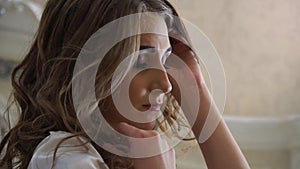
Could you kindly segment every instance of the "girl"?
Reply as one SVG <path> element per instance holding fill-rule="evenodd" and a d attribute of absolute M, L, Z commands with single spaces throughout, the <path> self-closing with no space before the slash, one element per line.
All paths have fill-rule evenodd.
<path fill-rule="evenodd" d="M 165 0 L 49 0 L 46 5 L 36 37 L 30 50 L 24 59 L 14 70 L 12 74 L 12 81 L 14 102 L 20 110 L 20 118 L 16 125 L 9 131 L 2 141 L 0 148 L 3 156 L 1 160 L 0 167 L 25 169 L 46 168 L 84 168 L 88 169 L 105 168 L 115 169 L 120 168 L 148 169 L 172 169 L 176 168 L 175 152 L 160 135 L 158 130 L 165 131 L 171 126 L 175 135 L 182 124 L 179 115 L 180 105 L 187 97 L 181 92 L 175 80 L 167 74 L 167 70 L 173 61 L 168 61 L 171 51 L 182 59 L 188 66 L 191 71 L 196 82 L 201 102 L 196 116 L 196 121 L 192 128 L 194 134 L 198 139 L 212 103 L 210 98 L 193 51 L 187 45 L 188 39 L 182 26 L 173 23 L 174 16 L 179 16 L 170 3 Z M 116 19 L 132 14 L 157 11 L 164 17 L 157 17 L 147 28 L 151 30 L 157 30 L 162 34 L 143 34 L 129 37 L 115 44 L 104 57 L 97 72 L 95 83 L 95 92 L 97 99 L 97 105 L 108 124 L 120 133 L 131 138 L 155 138 L 153 144 L 159 152 L 151 156 L 121 156 L 114 151 L 114 144 L 105 143 L 106 147 L 97 143 L 87 131 L 76 111 L 76 105 L 73 97 L 74 87 L 74 71 L 80 51 L 88 40 L 95 32 Z M 228 168 L 233 169 L 248 169 L 248 164 L 222 119 L 213 134 L 206 142 L 199 144 L 209 169 L 214 169 Z M 129 103 L 139 112 L 151 112 L 158 113 L 162 111 L 162 119 L 142 121 L 137 121 L 124 117 L 115 104 L 113 96 L 115 91 L 121 91 L 120 96 L 128 96 Z M 129 59 L 127 69 L 120 74 L 121 83 L 116 84 L 116 90 L 112 90 L 114 74 L 119 65 L 129 56 L 137 51 L 144 54 L 134 55 Z M 147 145 L 140 145 L 129 142 L 131 152 L 142 153 L 133 151 L 143 146 L 145 152 Z M 132 29 L 141 27 L 144 19 L 141 19 L 139 24 L 132 24 Z M 167 37 L 172 33 L 178 35 L 182 40 Z M 127 83 L 127 95 L 123 93 L 122 86 Z M 188 109 L 182 109 L 187 117 L 191 117 Z M 124 28 L 119 27 L 116 34 L 124 32 Z M 103 137 L 108 133 L 100 132 Z M 101 43 L 107 44 L 104 38 Z M 219 114 L 216 108 L 213 113 Z M 127 112 L 129 116 L 133 112 Z"/>

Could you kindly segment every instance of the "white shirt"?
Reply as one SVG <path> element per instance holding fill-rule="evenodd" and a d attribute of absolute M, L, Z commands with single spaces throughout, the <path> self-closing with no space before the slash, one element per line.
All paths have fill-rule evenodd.
<path fill-rule="evenodd" d="M 65 140 L 59 147 L 56 154 L 55 163 L 53 169 L 108 169 L 101 156 L 92 145 L 89 143 L 82 145 L 85 141 L 85 139 L 81 137 L 72 137 L 72 138 Z M 60 131 L 55 132 L 50 132 L 50 135 L 43 140 L 41 142 L 37 147 L 30 162 L 28 169 L 51 169 L 53 163 L 53 159 L 54 151 L 59 142 L 63 139 L 72 135 L 71 133 Z M 194 140 L 192 141 L 184 141 L 176 146 L 177 169 L 185 169 L 206 168 L 204 162 L 202 155 L 196 141 Z"/>
<path fill-rule="evenodd" d="M 84 138 L 80 137 L 72 137 L 62 142 L 62 143 L 57 150 L 53 169 L 107 169 L 107 168 L 101 156 L 92 145 L 93 144 L 89 143 L 81 145 L 86 142 Z M 28 169 L 51 169 L 53 162 L 53 158 L 55 149 L 61 140 L 72 135 L 71 133 L 60 131 L 56 132 L 50 132 L 50 135 L 43 140 L 37 147 L 35 151 L 29 164 Z"/>

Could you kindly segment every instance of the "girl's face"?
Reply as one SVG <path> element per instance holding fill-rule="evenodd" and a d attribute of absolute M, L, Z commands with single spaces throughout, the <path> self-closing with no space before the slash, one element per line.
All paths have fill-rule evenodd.
<path fill-rule="evenodd" d="M 126 98 L 134 109 L 140 114 L 145 113 L 146 117 L 148 112 L 159 114 L 163 108 L 165 95 L 166 94 L 173 90 L 166 71 L 167 68 L 165 64 L 168 57 L 171 53 L 171 47 L 168 36 L 167 27 L 163 20 L 156 24 L 152 24 L 153 29 L 159 29 L 160 34 L 141 34 L 140 50 L 138 53 L 138 58 L 132 69 L 126 77 L 131 77 L 125 79 L 123 83 L 127 83 L 129 87 L 129 92 L 127 87 L 121 88 L 118 99 L 123 103 L 114 103 L 112 97 L 108 98 L 108 103 L 103 114 L 107 121 L 113 126 L 121 122 L 126 122 L 138 128 L 146 130 L 150 130 L 154 128 L 156 123 L 155 119 L 144 122 L 136 121 L 126 117 L 117 110 L 115 104 L 127 104 L 123 102 Z M 121 111 L 131 111 L 122 109 Z M 129 114 L 133 112 L 124 112 Z M 122 105 L 127 107 L 130 105 Z"/>

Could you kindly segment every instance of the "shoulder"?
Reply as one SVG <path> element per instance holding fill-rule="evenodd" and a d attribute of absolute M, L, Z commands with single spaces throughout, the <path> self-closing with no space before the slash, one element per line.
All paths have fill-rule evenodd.
<path fill-rule="evenodd" d="M 69 137 L 73 134 L 66 132 L 59 131 L 55 132 L 50 132 L 50 135 L 43 140 L 37 147 L 33 155 L 29 165 L 27 169 L 49 169 L 53 166 L 54 169 L 63 168 L 67 169 L 69 168 L 76 169 L 80 169 L 84 168 L 89 169 L 100 169 L 98 168 L 104 169 L 104 162 L 102 158 L 95 148 L 82 137 Z M 59 146 L 55 155 L 54 166 L 53 163 L 54 153 L 57 146 L 62 140 L 64 140 Z M 69 138 L 65 140 L 65 138 Z"/>

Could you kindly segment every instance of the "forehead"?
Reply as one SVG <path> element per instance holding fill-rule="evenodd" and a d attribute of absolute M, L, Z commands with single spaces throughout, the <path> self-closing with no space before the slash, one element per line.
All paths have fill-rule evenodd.
<path fill-rule="evenodd" d="M 141 27 L 143 31 L 141 32 L 156 32 L 154 33 L 147 33 L 140 35 L 140 44 L 143 46 L 151 46 L 160 49 L 165 49 L 170 47 L 170 44 L 168 34 L 168 29 L 166 24 L 164 20 L 161 16 L 155 15 L 154 15 L 150 17 L 146 17 L 145 21 L 144 19 L 141 26 Z"/>
<path fill-rule="evenodd" d="M 168 35 L 168 31 L 166 23 L 163 17 L 158 14 L 154 13 L 149 13 L 151 14 L 145 13 L 147 14 L 143 14 L 140 19 L 141 20 L 140 25 L 141 32 L 155 33 L 164 35 Z"/>

